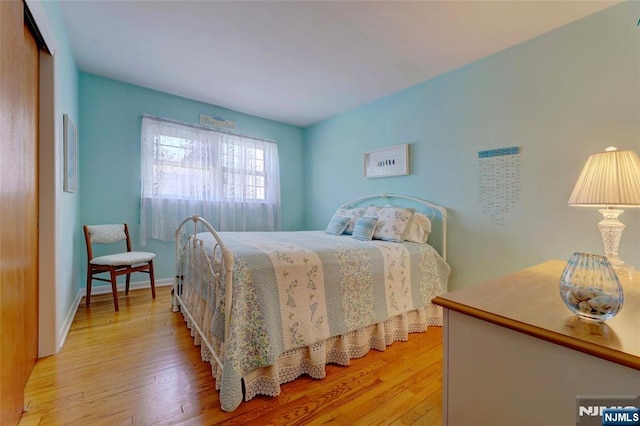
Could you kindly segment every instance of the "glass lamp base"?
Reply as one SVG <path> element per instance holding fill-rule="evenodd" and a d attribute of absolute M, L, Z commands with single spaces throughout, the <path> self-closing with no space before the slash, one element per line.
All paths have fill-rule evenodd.
<path fill-rule="evenodd" d="M 631 277 L 636 272 L 636 268 L 632 265 L 630 265 L 620 260 L 619 263 L 617 263 L 611 262 L 613 268 L 616 273 L 620 276 L 624 276 Z"/>
<path fill-rule="evenodd" d="M 635 268 L 621 260 L 618 254 L 618 250 L 619 244 L 625 225 L 619 221 L 618 216 L 622 214 L 624 210 L 607 208 L 598 210 L 603 215 L 604 219 L 598 224 L 603 239 L 605 254 L 615 272 L 619 275 L 632 276 L 635 272 Z"/>

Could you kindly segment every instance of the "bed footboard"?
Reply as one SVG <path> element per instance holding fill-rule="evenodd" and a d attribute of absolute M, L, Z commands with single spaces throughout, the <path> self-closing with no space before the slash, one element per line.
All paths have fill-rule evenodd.
<path fill-rule="evenodd" d="M 224 351 L 224 343 L 228 340 L 233 290 L 233 254 L 225 245 L 215 229 L 205 220 L 196 214 L 183 220 L 176 230 L 176 269 L 172 292 L 172 309 L 175 313 L 181 310 L 197 342 L 205 346 L 221 368 L 223 368 L 221 355 Z M 208 239 L 215 239 L 215 244 L 206 244 Z M 224 327 L 216 327 L 211 324 L 224 324 Z M 224 317 L 224 322 L 220 321 L 220 317 Z"/>

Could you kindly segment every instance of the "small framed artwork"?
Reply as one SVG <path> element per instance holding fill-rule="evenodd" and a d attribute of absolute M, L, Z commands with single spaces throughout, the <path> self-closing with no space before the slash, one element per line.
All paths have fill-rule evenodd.
<path fill-rule="evenodd" d="M 64 156 L 64 177 L 63 190 L 66 192 L 77 192 L 77 131 L 75 126 L 67 114 L 63 114 Z"/>
<path fill-rule="evenodd" d="M 401 144 L 366 152 L 364 155 L 364 174 L 366 178 L 371 178 L 395 176 L 405 175 L 409 175 L 409 144 Z"/>

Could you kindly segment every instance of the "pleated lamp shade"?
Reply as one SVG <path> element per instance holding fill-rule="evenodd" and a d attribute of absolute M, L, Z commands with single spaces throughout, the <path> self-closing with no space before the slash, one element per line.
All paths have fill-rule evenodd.
<path fill-rule="evenodd" d="M 640 206 L 640 159 L 634 151 L 629 150 L 619 151 L 615 147 L 610 147 L 604 152 L 594 154 L 589 157 L 579 177 L 568 202 L 569 205 L 580 206 L 599 206 L 603 207 L 610 206 Z"/>

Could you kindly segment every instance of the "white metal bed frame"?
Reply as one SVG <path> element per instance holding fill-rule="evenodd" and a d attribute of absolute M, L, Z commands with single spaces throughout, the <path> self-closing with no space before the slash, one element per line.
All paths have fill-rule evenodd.
<path fill-rule="evenodd" d="M 207 231 L 215 238 L 216 242 L 211 258 L 207 257 L 208 264 L 211 271 L 213 281 L 218 285 L 223 285 L 225 290 L 224 304 L 225 308 L 224 313 L 225 324 L 223 344 L 228 341 L 232 303 L 233 285 L 233 265 L 234 261 L 233 252 L 227 248 L 217 231 L 204 219 L 198 215 L 193 215 L 186 218 L 180 223 L 175 232 L 176 268 L 172 293 L 172 312 L 182 311 L 184 315 L 188 317 L 193 327 L 200 336 L 202 342 L 210 352 L 219 366 L 223 369 L 223 363 L 218 352 L 214 349 L 195 319 L 184 304 L 182 298 L 182 280 L 184 276 L 182 272 L 181 257 L 184 250 L 203 250 L 202 241 L 194 238 L 197 233 Z M 415 210 L 427 215 L 433 223 L 439 216 L 441 232 L 441 256 L 446 262 L 446 225 L 447 213 L 446 208 L 418 198 L 400 194 L 386 193 L 380 193 L 359 198 L 342 205 L 341 208 L 352 208 L 372 200 L 381 200 L 385 205 L 389 204 L 391 199 L 409 200 L 418 206 Z M 189 234 L 187 230 L 190 222 L 194 233 Z M 410 207 L 400 205 L 392 204 L 399 207 Z"/>

